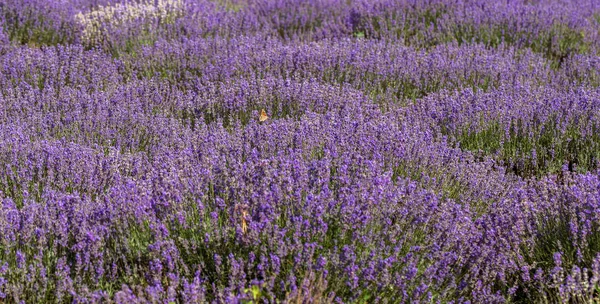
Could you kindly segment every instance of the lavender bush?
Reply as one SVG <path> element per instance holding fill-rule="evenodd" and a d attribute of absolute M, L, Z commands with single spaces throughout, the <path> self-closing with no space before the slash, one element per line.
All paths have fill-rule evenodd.
<path fill-rule="evenodd" d="M 406 0 L 347 1 L 335 0 L 0 0 L 0 303 L 596 303 L 600 299 L 600 4 L 589 0 L 490 1 Z"/>

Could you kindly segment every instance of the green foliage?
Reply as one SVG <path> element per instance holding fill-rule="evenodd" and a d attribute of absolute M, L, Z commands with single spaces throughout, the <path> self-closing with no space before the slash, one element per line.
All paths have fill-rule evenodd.
<path fill-rule="evenodd" d="M 535 126 L 527 126 L 523 120 L 516 120 L 512 122 L 507 132 L 503 126 L 495 122 L 488 123 L 486 127 L 479 131 L 474 132 L 465 127 L 457 134 L 453 134 L 462 149 L 491 156 L 502 162 L 508 171 L 522 177 L 541 176 L 561 171 L 564 164 L 569 166 L 570 171 L 585 172 L 596 169 L 600 160 L 600 131 L 599 126 L 591 126 L 592 133 L 584 135 L 581 131 L 585 126 L 570 123 L 562 132 L 559 123 L 558 118 L 554 117 L 542 124 Z"/>
<path fill-rule="evenodd" d="M 585 41 L 583 32 L 556 21 L 550 28 L 543 30 L 538 34 L 527 31 L 516 30 L 517 27 L 507 22 L 503 24 L 496 24 L 484 26 L 477 26 L 469 24 L 460 24 L 456 25 L 451 35 L 460 44 L 466 44 L 475 42 L 484 44 L 491 47 L 497 47 L 503 44 L 514 46 L 521 48 L 529 48 L 536 52 L 541 54 L 550 60 L 552 67 L 556 69 L 560 68 L 565 59 L 573 54 L 580 54 L 587 53 L 590 48 L 590 43 Z"/>

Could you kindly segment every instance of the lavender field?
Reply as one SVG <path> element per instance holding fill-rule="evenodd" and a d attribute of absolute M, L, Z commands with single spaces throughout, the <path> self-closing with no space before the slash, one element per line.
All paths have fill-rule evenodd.
<path fill-rule="evenodd" d="M 0 303 L 596 303 L 600 303 L 600 1 L 591 0 L 0 0 Z"/>

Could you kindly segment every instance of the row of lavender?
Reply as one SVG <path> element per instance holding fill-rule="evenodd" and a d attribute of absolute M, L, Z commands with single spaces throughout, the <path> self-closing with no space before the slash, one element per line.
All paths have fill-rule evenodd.
<path fill-rule="evenodd" d="M 147 43 L 158 38 L 180 39 L 184 37 L 235 36 L 260 33 L 279 38 L 306 41 L 328 38 L 359 37 L 390 41 L 400 40 L 407 44 L 421 47 L 442 44 L 452 41 L 463 43 L 480 42 L 495 46 L 505 43 L 532 48 L 555 59 L 563 59 L 573 53 L 597 49 L 598 4 L 592 0 L 553 1 L 491 1 L 405 0 L 348 1 L 330 0 L 309 1 L 283 0 L 223 0 L 186 2 L 182 0 L 164 0 L 119 2 L 108 0 L 80 0 L 66 1 L 14 0 L 3 2 L 4 20 L 8 25 L 5 35 L 16 41 L 33 44 L 80 43 L 90 45 L 99 44 L 114 51 L 139 43 Z"/>
<path fill-rule="evenodd" d="M 597 55 L 600 28 L 595 1 L 552 2 L 510 1 L 492 4 L 488 1 L 129 1 L 0 1 L 2 23 L 0 61 L 0 302 L 175 302 L 179 303 L 292 301 L 307 302 L 587 302 L 600 297 L 600 177 L 597 172 L 600 155 L 600 59 Z M 264 122 L 257 121 L 262 108 L 270 118 Z"/>

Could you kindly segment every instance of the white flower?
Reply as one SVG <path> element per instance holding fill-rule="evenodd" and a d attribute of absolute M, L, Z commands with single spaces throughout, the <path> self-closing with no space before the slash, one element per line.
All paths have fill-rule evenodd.
<path fill-rule="evenodd" d="M 119 26 L 140 18 L 149 20 L 159 18 L 163 19 L 172 18 L 177 18 L 183 14 L 184 6 L 183 0 L 160 0 L 156 1 L 150 0 L 145 0 L 141 2 L 130 2 L 132 1 L 105 6 L 100 6 L 96 9 L 85 13 L 81 12 L 74 17 L 83 27 L 82 40 L 89 43 L 101 35 L 105 34 L 106 26 Z"/>

